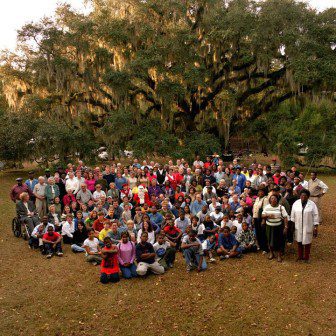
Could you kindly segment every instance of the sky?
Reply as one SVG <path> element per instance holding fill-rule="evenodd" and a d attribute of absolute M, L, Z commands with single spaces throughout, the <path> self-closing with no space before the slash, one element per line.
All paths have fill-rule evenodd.
<path fill-rule="evenodd" d="M 33 21 L 37 21 L 44 16 L 51 16 L 53 13 L 58 3 L 70 3 L 75 9 L 86 12 L 89 7 L 85 7 L 83 0 L 7 0 L 0 0 L 0 50 L 5 49 L 15 49 L 16 41 L 16 31 L 26 23 Z M 307 0 L 311 5 L 319 10 L 323 10 L 330 7 L 336 7 L 336 0 Z"/>

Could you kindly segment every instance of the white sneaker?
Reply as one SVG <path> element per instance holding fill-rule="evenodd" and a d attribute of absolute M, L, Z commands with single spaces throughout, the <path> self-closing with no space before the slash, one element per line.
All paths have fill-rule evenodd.
<path fill-rule="evenodd" d="M 211 263 L 216 261 L 216 259 L 214 258 L 210 258 L 210 260 L 209 260 Z"/>
<path fill-rule="evenodd" d="M 45 257 L 48 259 L 52 258 L 52 254 L 49 254 Z"/>
<path fill-rule="evenodd" d="M 62 254 L 64 253 L 60 252 L 55 253 L 58 255 L 56 256 L 62 257 L 64 255 Z"/>

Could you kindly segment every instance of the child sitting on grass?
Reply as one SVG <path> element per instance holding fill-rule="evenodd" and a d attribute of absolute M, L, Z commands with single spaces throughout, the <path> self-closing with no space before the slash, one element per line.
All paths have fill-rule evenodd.
<path fill-rule="evenodd" d="M 211 262 L 215 262 L 216 260 L 213 255 L 213 253 L 215 250 L 216 243 L 216 239 L 215 235 L 211 235 L 202 243 L 202 247 L 203 249 L 204 255 L 209 257 L 209 261 Z"/>
<path fill-rule="evenodd" d="M 239 243 L 231 232 L 229 227 L 225 227 L 224 226 L 222 234 L 221 232 L 218 239 L 218 246 L 217 253 L 220 257 L 220 261 L 225 259 L 239 257 L 241 254 L 241 250 L 239 247 Z"/>
<path fill-rule="evenodd" d="M 165 271 L 166 270 L 170 267 L 171 269 L 175 260 L 175 257 L 176 251 L 172 244 L 177 245 L 171 242 L 166 238 L 164 233 L 160 233 L 157 238 L 157 242 L 153 245 L 154 250 L 156 254 L 156 259 L 160 265 L 164 267 Z"/>
<path fill-rule="evenodd" d="M 206 270 L 207 266 L 201 242 L 197 237 L 197 232 L 193 230 L 190 230 L 187 235 L 183 237 L 181 246 L 187 267 L 188 272 L 196 268 L 198 272 L 203 271 L 201 270 Z"/>
<path fill-rule="evenodd" d="M 242 226 L 242 231 L 239 235 L 237 240 L 240 244 L 240 248 L 242 249 L 242 253 L 246 253 L 253 252 L 257 251 L 256 240 L 255 236 L 252 230 L 250 230 L 247 223 L 243 221 Z"/>

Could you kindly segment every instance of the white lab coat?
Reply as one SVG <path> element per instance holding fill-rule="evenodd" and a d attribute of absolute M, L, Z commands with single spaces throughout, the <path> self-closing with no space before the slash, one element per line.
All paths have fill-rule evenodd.
<path fill-rule="evenodd" d="M 293 205 L 291 213 L 291 221 L 295 223 L 295 240 L 305 245 L 307 244 L 311 244 L 313 236 L 313 232 L 314 226 L 319 224 L 319 215 L 317 205 L 309 199 L 303 211 L 301 200 L 299 198 Z"/>

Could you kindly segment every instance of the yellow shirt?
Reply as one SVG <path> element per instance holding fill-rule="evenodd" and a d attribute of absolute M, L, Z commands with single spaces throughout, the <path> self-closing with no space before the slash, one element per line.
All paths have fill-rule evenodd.
<path fill-rule="evenodd" d="M 103 241 L 105 237 L 106 237 L 108 233 L 112 231 L 111 229 L 106 230 L 104 227 L 100 232 L 99 235 L 99 240 L 102 241 Z"/>

